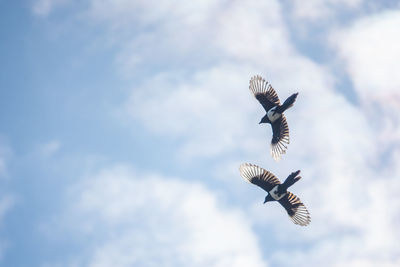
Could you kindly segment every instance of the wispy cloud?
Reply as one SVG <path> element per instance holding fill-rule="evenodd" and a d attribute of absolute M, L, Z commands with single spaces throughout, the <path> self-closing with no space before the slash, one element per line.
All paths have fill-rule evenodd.
<path fill-rule="evenodd" d="M 86 244 L 85 255 L 78 255 L 78 261 L 87 262 L 87 266 L 130 266 L 135 265 L 162 266 L 265 266 L 257 241 L 248 221 L 241 212 L 223 207 L 216 194 L 198 183 L 188 183 L 179 179 L 138 172 L 125 165 L 115 165 L 89 175 L 71 189 L 67 197 L 67 212 L 61 215 L 64 219 L 64 230 L 71 231 L 68 236 L 72 235 Z"/>
<path fill-rule="evenodd" d="M 128 115 L 142 122 L 144 126 L 157 133 L 178 136 L 184 140 L 182 150 L 185 156 L 194 156 L 198 154 L 203 156 L 218 155 L 227 151 L 246 150 L 246 146 L 253 141 L 247 139 L 249 128 L 263 115 L 260 107 L 247 90 L 249 78 L 256 73 L 266 73 L 280 92 L 282 99 L 298 88 L 306 87 L 316 89 L 329 85 L 330 77 L 323 69 L 297 53 L 289 41 L 288 33 L 280 13 L 279 5 L 274 2 L 263 3 L 255 1 L 246 3 L 236 2 L 226 5 L 221 2 L 216 10 L 217 15 L 210 19 L 215 22 L 212 30 L 196 42 L 185 47 L 185 62 L 170 71 L 166 70 L 150 75 L 137 86 L 132 89 L 132 96 L 127 105 Z M 176 43 L 177 47 L 172 45 L 167 55 L 181 54 L 180 38 L 176 37 L 176 31 L 180 32 L 179 36 L 193 36 L 191 25 L 184 20 L 176 23 L 173 19 L 170 27 L 164 30 L 164 26 L 154 27 L 154 39 L 159 40 L 159 30 L 168 42 Z M 145 47 L 142 43 L 142 47 L 128 47 L 130 52 L 124 53 L 137 59 L 140 49 L 157 50 L 159 45 Z M 210 63 L 206 65 L 192 65 L 198 53 L 207 54 Z M 145 58 L 141 61 L 144 66 L 158 64 L 159 58 L 140 53 Z M 285 74 L 290 73 L 292 79 L 288 80 Z M 188 65 L 191 66 L 189 71 L 184 70 Z M 201 25 L 208 25 L 209 21 L 205 21 Z"/>
<path fill-rule="evenodd" d="M 383 147 L 385 152 L 393 149 L 389 146 L 396 144 L 396 149 L 399 149 L 400 143 L 400 120 L 397 115 L 400 108 L 400 79 L 397 73 L 400 65 L 400 53 L 398 48 L 400 44 L 400 38 L 397 33 L 397 30 L 400 25 L 400 13 L 397 9 L 396 11 L 388 11 L 375 15 L 363 18 L 358 21 L 348 29 L 340 31 L 333 35 L 332 42 L 337 49 L 356 91 L 362 100 L 362 103 L 366 109 L 372 124 L 376 129 L 380 133 L 377 140 Z"/>
<path fill-rule="evenodd" d="M 400 94 L 398 88 L 400 84 L 400 78 L 395 74 L 400 60 L 400 51 L 397 49 L 400 43 L 400 38 L 396 32 L 400 24 L 400 13 L 397 9 L 396 11 L 388 11 L 371 16 L 367 16 L 360 19 L 356 22 L 348 29 L 340 30 L 333 36 L 331 40 L 337 48 L 340 56 L 343 60 L 347 70 L 358 93 L 363 99 L 368 100 L 382 97 L 386 95 L 395 96 Z M 388 99 L 390 105 L 390 96 Z"/>

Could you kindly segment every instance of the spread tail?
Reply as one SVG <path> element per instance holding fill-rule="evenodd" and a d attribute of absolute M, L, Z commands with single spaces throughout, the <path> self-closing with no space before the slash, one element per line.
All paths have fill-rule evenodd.
<path fill-rule="evenodd" d="M 282 113 L 293 105 L 296 100 L 298 93 L 295 93 L 293 94 L 285 100 L 285 101 L 281 106 L 277 107 L 276 112 L 281 113 Z"/>
<path fill-rule="evenodd" d="M 301 179 L 301 176 L 297 176 L 300 174 L 300 170 L 299 170 L 295 172 L 292 172 L 286 179 L 283 184 L 283 186 L 286 190 L 288 188 Z"/>

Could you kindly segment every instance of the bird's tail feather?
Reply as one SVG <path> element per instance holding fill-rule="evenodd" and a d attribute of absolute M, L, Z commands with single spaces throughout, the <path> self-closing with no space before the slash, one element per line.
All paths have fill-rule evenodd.
<path fill-rule="evenodd" d="M 288 97 L 283 104 L 276 109 L 276 112 L 281 113 L 282 113 L 289 108 L 293 106 L 293 105 L 296 100 L 298 93 L 295 93 Z"/>
<path fill-rule="evenodd" d="M 295 172 L 292 172 L 286 179 L 283 184 L 284 188 L 286 189 L 291 186 L 295 183 L 301 179 L 301 176 L 297 176 L 300 174 L 300 170 L 299 170 Z"/>

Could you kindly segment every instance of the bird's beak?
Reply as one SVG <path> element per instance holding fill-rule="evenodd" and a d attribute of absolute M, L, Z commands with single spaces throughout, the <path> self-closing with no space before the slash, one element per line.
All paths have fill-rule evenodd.
<path fill-rule="evenodd" d="M 264 200 L 263 204 L 264 204 L 268 201 Z"/>
<path fill-rule="evenodd" d="M 261 124 L 263 122 L 261 121 L 258 123 Z"/>

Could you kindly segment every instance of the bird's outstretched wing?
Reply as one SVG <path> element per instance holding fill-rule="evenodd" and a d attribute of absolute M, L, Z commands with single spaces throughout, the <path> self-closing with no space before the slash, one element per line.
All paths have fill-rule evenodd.
<path fill-rule="evenodd" d="M 287 146 L 289 143 L 289 130 L 287 122 L 285 117 L 282 113 L 282 116 L 271 124 L 273 133 L 273 136 L 271 142 L 271 154 L 273 158 L 277 161 L 281 160 L 281 155 L 286 153 Z"/>
<path fill-rule="evenodd" d="M 275 106 L 280 105 L 280 101 L 277 94 L 271 85 L 260 76 L 256 75 L 251 78 L 249 88 L 251 90 L 255 97 L 261 104 L 264 108 L 267 113 L 271 108 Z"/>
<path fill-rule="evenodd" d="M 247 163 L 242 163 L 239 169 L 239 170 L 242 177 L 247 181 L 256 185 L 257 185 L 263 189 L 268 192 L 272 190 L 275 186 L 275 185 L 280 184 L 280 182 L 273 174 L 262 168 L 256 165 Z"/>
<path fill-rule="evenodd" d="M 299 225 L 304 226 L 308 225 L 311 221 L 311 219 L 310 215 L 308 211 L 304 205 L 297 196 L 288 191 L 286 195 L 278 201 L 286 210 L 289 216 L 294 223 Z"/>

